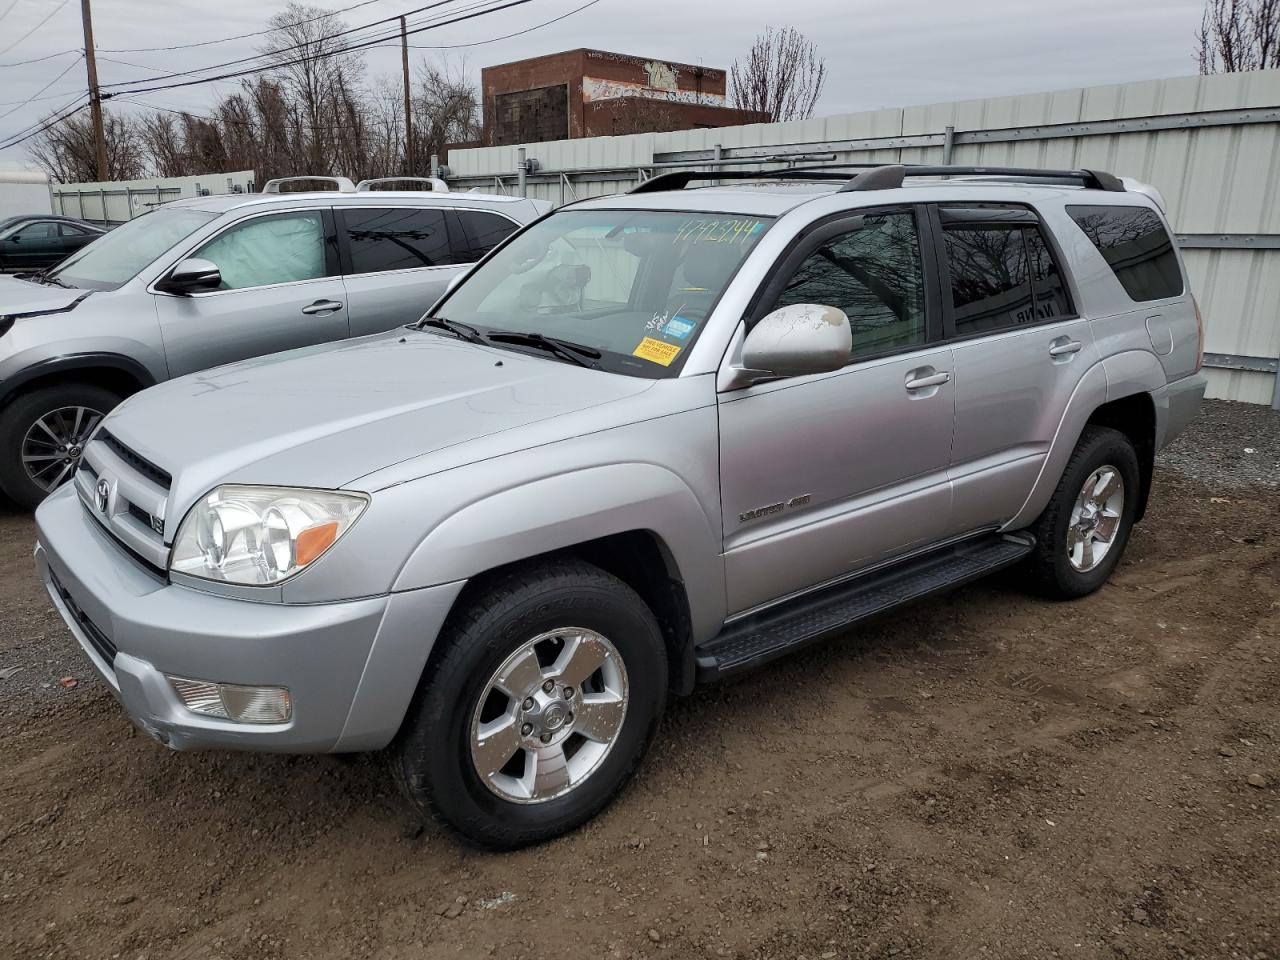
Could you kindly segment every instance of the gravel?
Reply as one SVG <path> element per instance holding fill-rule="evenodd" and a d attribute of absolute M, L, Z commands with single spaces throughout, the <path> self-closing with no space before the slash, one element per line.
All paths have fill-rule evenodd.
<path fill-rule="evenodd" d="M 1280 488 L 1280 412 L 1267 406 L 1219 400 L 1205 400 L 1198 416 L 1184 434 L 1157 456 L 1157 467 L 1177 472 L 1217 489 L 1240 489 L 1252 487 Z"/>

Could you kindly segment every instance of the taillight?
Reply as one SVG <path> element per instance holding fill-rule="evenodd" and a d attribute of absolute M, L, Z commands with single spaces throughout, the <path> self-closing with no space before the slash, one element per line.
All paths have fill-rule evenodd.
<path fill-rule="evenodd" d="M 1198 333 L 1197 357 L 1194 372 L 1199 373 L 1203 367 L 1205 339 L 1204 324 L 1203 318 L 1197 301 L 1193 295 L 1192 300 L 1195 311 Z"/>

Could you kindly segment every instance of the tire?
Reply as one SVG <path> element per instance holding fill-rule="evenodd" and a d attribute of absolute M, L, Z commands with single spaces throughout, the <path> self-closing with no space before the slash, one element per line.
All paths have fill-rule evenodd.
<path fill-rule="evenodd" d="M 393 776 L 419 815 L 432 814 L 471 843 L 490 849 L 514 849 L 560 836 L 596 815 L 622 789 L 649 746 L 665 707 L 668 668 L 662 634 L 652 613 L 638 595 L 622 581 L 590 564 L 566 558 L 501 574 L 449 616 L 400 731 L 389 752 Z M 566 685 L 598 660 L 603 663 L 565 700 Z M 578 731 L 613 732 L 606 746 Z M 536 673 L 522 650 L 536 639 Z M 503 735 L 483 736 L 479 724 L 502 729 Z M 517 745 L 505 765 L 495 770 L 514 741 Z M 543 687 L 552 676 L 558 680 L 549 694 Z M 483 761 L 472 754 L 488 745 Z M 496 691 L 495 682 L 516 692 Z"/>
<path fill-rule="evenodd" d="M 109 390 L 91 384 L 63 383 L 37 389 L 17 397 L 0 414 L 0 489 L 17 504 L 27 509 L 33 509 L 57 486 L 70 479 L 79 460 L 80 451 L 96 423 L 123 399 Z M 53 439 L 35 426 L 42 419 L 72 444 L 65 450 L 53 445 Z M 49 461 L 32 461 L 30 469 L 23 459 L 25 449 L 28 454 L 57 456 Z M 80 421 L 71 411 L 83 411 Z"/>
<path fill-rule="evenodd" d="M 1139 499 L 1141 477 L 1137 454 L 1130 440 L 1117 430 L 1089 425 L 1083 432 L 1050 501 L 1032 528 L 1038 542 L 1029 562 L 1029 573 L 1032 586 L 1045 596 L 1057 599 L 1074 599 L 1094 592 L 1107 580 L 1119 562 L 1130 537 Z M 1087 482 L 1093 490 L 1089 508 L 1076 515 Z M 1118 495 L 1099 496 L 1111 488 L 1112 474 L 1120 480 Z M 1099 515 L 1095 502 L 1100 501 L 1104 508 Z"/>

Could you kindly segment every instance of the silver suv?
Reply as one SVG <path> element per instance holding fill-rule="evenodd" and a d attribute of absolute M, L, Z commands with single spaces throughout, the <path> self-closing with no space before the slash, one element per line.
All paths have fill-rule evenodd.
<path fill-rule="evenodd" d="M 0 277 L 0 489 L 18 503 L 31 508 L 74 473 L 86 440 L 101 417 L 125 396 L 169 378 L 258 355 L 390 329 L 419 318 L 461 269 L 477 260 L 518 227 L 545 213 L 550 204 L 510 197 L 440 192 L 439 180 L 432 192 L 391 192 L 373 189 L 398 177 L 353 184 L 345 178 L 289 178 L 335 180 L 338 192 L 278 193 L 282 180 L 268 182 L 262 194 L 214 196 L 174 202 L 116 228 L 52 270 L 22 278 Z"/>
<path fill-rule="evenodd" d="M 895 167 L 833 177 L 831 169 L 780 173 L 765 185 L 687 189 L 696 174 L 666 174 L 625 196 L 593 199 L 559 210 L 506 240 L 412 328 L 193 374 L 133 396 L 100 424 L 74 480 L 39 507 L 37 562 L 51 599 L 135 723 L 169 747 L 363 752 L 385 748 L 407 798 L 479 844 L 505 849 L 553 837 L 593 816 L 621 788 L 649 745 L 669 694 L 761 664 L 915 599 L 1015 565 L 1046 596 L 1073 599 L 1097 589 L 1114 569 L 1149 498 L 1154 454 L 1192 419 L 1203 394 L 1200 319 L 1157 199 L 1102 172 Z"/>

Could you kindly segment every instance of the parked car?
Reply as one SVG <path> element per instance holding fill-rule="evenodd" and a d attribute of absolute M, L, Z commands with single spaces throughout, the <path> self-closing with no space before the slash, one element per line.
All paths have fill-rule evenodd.
<path fill-rule="evenodd" d="M 104 234 L 104 228 L 74 218 L 49 215 L 23 215 L 0 220 L 0 272 L 37 271 L 51 267 Z"/>
<path fill-rule="evenodd" d="M 278 193 L 280 181 L 269 182 L 263 194 L 212 196 L 173 202 L 121 225 L 46 274 L 20 278 L 0 277 L 0 489 L 17 503 L 32 507 L 74 472 L 85 442 L 101 417 L 127 395 L 166 379 L 244 358 L 386 330 L 418 319 L 454 276 L 518 227 L 545 212 L 549 204 L 519 198 L 440 191 L 394 192 L 373 189 L 381 180 L 358 185 L 337 177 L 339 192 Z"/>
<path fill-rule="evenodd" d="M 390 749 L 394 774 L 411 802 L 479 844 L 502 849 L 552 838 L 596 814 L 625 783 L 652 740 L 668 696 L 763 663 L 913 600 L 1015 565 L 1048 597 L 1077 598 L 1097 589 L 1114 570 L 1149 499 L 1155 452 L 1184 430 L 1202 400 L 1202 325 L 1166 221 L 1155 201 L 1104 172 L 1006 171 L 1004 180 L 962 179 L 972 168 L 870 169 L 832 189 L 825 171 L 776 175 L 820 179 L 817 187 L 679 189 L 700 174 L 663 175 L 628 196 L 593 199 L 558 210 L 505 241 L 412 329 L 242 363 L 172 381 L 136 396 L 108 416 L 88 445 L 74 482 L 39 507 L 37 562 L 52 600 L 96 669 L 140 727 L 170 747 L 312 752 Z"/>

